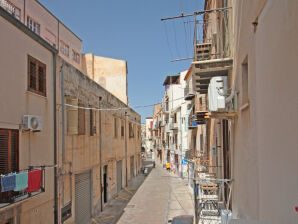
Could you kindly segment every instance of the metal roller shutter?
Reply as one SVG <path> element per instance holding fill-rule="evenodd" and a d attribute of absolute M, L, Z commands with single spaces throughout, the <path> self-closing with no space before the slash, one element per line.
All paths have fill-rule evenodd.
<path fill-rule="evenodd" d="M 82 224 L 89 223 L 91 218 L 91 175 L 89 171 L 85 173 L 75 175 L 75 223 L 78 224 Z"/>

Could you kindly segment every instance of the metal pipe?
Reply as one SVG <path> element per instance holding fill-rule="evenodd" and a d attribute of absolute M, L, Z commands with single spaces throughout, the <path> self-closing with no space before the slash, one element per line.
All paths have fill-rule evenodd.
<path fill-rule="evenodd" d="M 197 61 L 192 62 L 192 64 L 207 64 L 221 62 L 233 62 L 233 58 L 221 58 L 217 59 L 213 59 L 209 60 Z"/>
<path fill-rule="evenodd" d="M 103 211 L 103 207 L 102 192 L 103 192 L 102 189 L 103 189 L 102 186 L 102 132 L 101 119 L 102 121 L 101 116 L 101 111 L 99 111 L 99 133 L 100 137 L 99 148 L 100 152 L 99 150 L 100 158 L 99 160 L 100 164 L 100 188 L 101 194 L 100 192 L 101 196 L 100 198 L 101 202 L 101 211 Z M 100 104 L 99 107 L 100 109 Z"/>
<path fill-rule="evenodd" d="M 126 188 L 128 185 L 128 178 L 127 174 L 128 176 L 127 163 L 127 118 L 128 114 L 127 116 L 127 111 L 125 111 L 125 158 L 126 162 L 125 160 L 126 164 Z"/>
<path fill-rule="evenodd" d="M 194 14 L 188 14 L 184 15 L 182 12 L 180 16 L 169 17 L 167 18 L 162 18 L 161 21 L 163 21 L 173 19 L 188 17 L 196 15 L 198 15 L 211 12 L 216 11 L 221 11 L 226 10 L 231 8 L 233 7 L 225 7 L 223 8 L 219 8 L 207 10 L 198 11 L 193 13 Z"/>
<path fill-rule="evenodd" d="M 54 223 L 57 224 L 58 224 L 58 201 L 57 197 L 58 193 L 57 184 L 57 122 L 56 124 L 57 115 L 56 90 L 56 53 L 53 53 L 53 104 L 54 112 L 53 116 L 54 128 L 53 126 L 54 132 Z"/>
<path fill-rule="evenodd" d="M 63 164 L 65 161 L 65 104 L 64 99 L 65 101 L 64 92 L 64 73 L 63 66 L 64 68 L 64 64 L 62 61 L 61 71 L 60 69 L 61 74 L 61 78 L 60 82 L 61 86 L 61 107 L 62 113 L 61 111 L 62 119 L 62 137 L 61 141 L 62 147 L 62 158 Z"/>

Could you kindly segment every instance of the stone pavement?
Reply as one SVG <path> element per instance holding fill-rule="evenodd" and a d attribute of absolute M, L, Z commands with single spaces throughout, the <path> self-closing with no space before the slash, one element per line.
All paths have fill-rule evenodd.
<path fill-rule="evenodd" d="M 130 200 L 137 191 L 146 178 L 148 176 L 141 173 L 135 177 L 130 181 L 128 182 L 128 186 L 120 191 L 118 195 L 107 203 L 104 208 L 103 211 L 94 218 L 91 221 L 92 224 L 116 224 L 119 219 L 123 213 L 124 209 L 129 202 Z M 150 160 L 145 160 L 147 161 L 143 161 L 144 167 L 147 167 L 149 170 L 149 174 L 152 167 L 152 161 Z"/>
<path fill-rule="evenodd" d="M 169 222 L 174 216 L 183 215 L 193 215 L 194 213 L 192 194 L 187 184 L 187 180 L 183 180 L 176 176 L 169 173 L 160 166 L 154 168 L 128 204 L 124 210 L 123 214 L 117 224 L 164 224 Z"/>

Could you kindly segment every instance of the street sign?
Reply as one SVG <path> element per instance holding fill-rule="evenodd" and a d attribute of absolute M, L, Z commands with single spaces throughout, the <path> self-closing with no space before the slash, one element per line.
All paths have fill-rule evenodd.
<path fill-rule="evenodd" d="M 183 159 L 182 161 L 182 165 L 184 165 L 188 164 L 188 163 L 186 159 Z"/>

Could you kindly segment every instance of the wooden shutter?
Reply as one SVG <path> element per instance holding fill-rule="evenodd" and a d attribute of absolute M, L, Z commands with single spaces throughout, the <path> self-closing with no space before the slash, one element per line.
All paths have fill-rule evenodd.
<path fill-rule="evenodd" d="M 7 174 L 11 172 L 17 172 L 18 170 L 18 159 L 19 155 L 18 144 L 18 130 L 14 130 L 0 129 L 0 174 Z M 12 194 L 11 190 L 8 192 L 0 193 L 0 202 L 8 202 Z"/>
<path fill-rule="evenodd" d="M 94 121 L 93 115 L 94 115 L 92 110 L 90 108 L 89 113 L 89 124 L 90 136 L 93 136 L 94 132 L 93 121 L 94 123 L 93 119 Z"/>
<path fill-rule="evenodd" d="M 18 131 L 14 130 L 12 130 L 11 133 L 11 140 L 10 157 L 10 163 L 11 167 L 10 168 L 10 172 L 17 172 L 19 169 L 19 165 L 18 167 L 19 161 L 19 152 L 18 147 L 19 143 L 18 139 L 19 139 Z"/>
<path fill-rule="evenodd" d="M 30 58 L 29 65 L 29 89 L 34 90 L 36 90 L 36 85 L 37 87 L 36 82 L 37 79 L 36 74 L 36 62 L 34 61 Z"/>
<path fill-rule="evenodd" d="M 9 172 L 8 168 L 9 150 L 9 132 L 6 130 L 0 130 L 0 172 L 1 174 L 5 174 Z"/>
<path fill-rule="evenodd" d="M 78 112 L 78 134 L 81 135 L 85 135 L 85 109 L 80 109 L 79 107 Z M 81 104 L 79 104 L 79 106 L 84 106 Z"/>
<path fill-rule="evenodd" d="M 67 133 L 70 135 L 78 134 L 78 108 L 76 107 L 67 106 Z M 68 98 L 66 100 L 67 104 L 74 105 L 72 106 L 77 106 L 78 104 L 78 99 Z"/>

